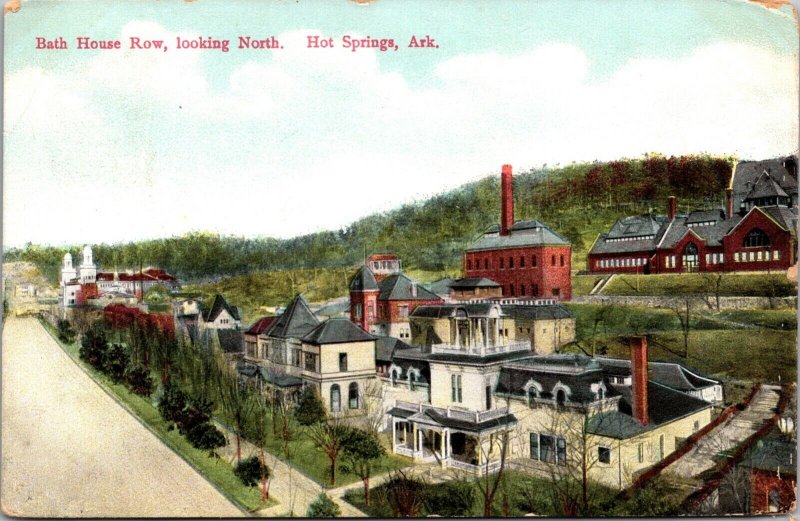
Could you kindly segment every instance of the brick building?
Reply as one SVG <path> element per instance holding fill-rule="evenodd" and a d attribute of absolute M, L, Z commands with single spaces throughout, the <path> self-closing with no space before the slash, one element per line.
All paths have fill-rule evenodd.
<path fill-rule="evenodd" d="M 402 339 L 410 339 L 409 317 L 417 306 L 444 302 L 440 297 L 399 272 L 374 274 L 370 266 L 369 258 L 367 266 L 362 266 L 350 280 L 350 319 L 365 331 L 379 335 L 387 335 Z M 399 270 L 399 260 L 396 266 Z"/>
<path fill-rule="evenodd" d="M 590 249 L 587 266 L 591 273 L 672 273 L 702 271 L 760 271 L 785 270 L 797 263 L 797 207 L 795 203 L 797 196 L 797 180 L 786 172 L 777 177 L 766 168 L 757 176 L 748 176 L 749 181 L 740 185 L 747 187 L 747 192 L 737 196 L 735 187 L 726 189 L 725 209 L 696 210 L 686 214 L 678 214 L 676 198 L 669 197 L 667 215 L 647 215 L 627 217 L 618 220 L 607 233 L 600 234 Z M 741 170 L 737 168 L 732 185 L 737 186 L 736 177 Z M 739 200 L 738 212 L 733 212 Z"/>
<path fill-rule="evenodd" d="M 567 300 L 571 299 L 571 245 L 566 239 L 539 221 L 533 220 L 514 222 L 512 165 L 503 165 L 501 177 L 501 225 L 493 225 L 474 243 L 464 253 L 463 268 L 464 278 L 487 278 L 501 285 L 503 297 L 543 297 Z"/>

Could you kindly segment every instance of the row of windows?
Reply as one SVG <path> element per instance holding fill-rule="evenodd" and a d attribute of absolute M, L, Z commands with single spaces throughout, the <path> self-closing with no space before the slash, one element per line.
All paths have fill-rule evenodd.
<path fill-rule="evenodd" d="M 721 253 L 717 254 L 718 253 L 708 254 L 708 252 L 705 256 L 706 264 L 724 264 L 724 254 Z"/>
<path fill-rule="evenodd" d="M 780 254 L 779 250 L 774 250 L 770 256 L 770 251 L 763 251 L 737 252 L 734 253 L 734 262 L 749 262 L 768 261 L 772 260 L 775 261 L 780 259 Z"/>
<path fill-rule="evenodd" d="M 341 412 L 341 394 L 339 384 L 332 384 L 330 391 L 331 412 Z M 353 382 L 348 386 L 348 407 L 351 409 L 359 409 L 359 392 L 357 383 Z"/>
<path fill-rule="evenodd" d="M 497 266 L 492 266 L 492 268 L 496 267 L 500 269 L 515 269 L 515 258 L 512 256 L 508 256 L 506 264 L 506 258 L 499 258 Z M 483 269 L 487 270 L 490 269 L 490 261 L 488 257 L 483 259 L 483 263 L 481 263 L 481 259 L 475 259 L 474 265 L 474 269 L 479 270 L 481 269 L 481 264 L 483 264 Z M 563 267 L 566 263 L 564 255 L 551 255 L 551 265 L 554 266 L 559 265 Z M 518 267 L 521 268 L 526 268 L 526 256 L 520 256 Z M 530 267 L 534 269 L 538 265 L 537 256 L 533 255 L 531 258 Z M 473 270 L 473 259 L 467 259 L 467 270 Z"/>
<path fill-rule="evenodd" d="M 622 267 L 635 267 L 644 266 L 647 262 L 647 258 L 624 258 L 620 259 L 604 259 L 597 261 L 597 267 L 601 268 Z"/>
<path fill-rule="evenodd" d="M 532 432 L 530 434 L 530 458 L 538 461 L 565 466 L 567 455 L 567 446 L 565 438 L 555 435 Z M 597 446 L 597 462 L 607 464 L 612 462 L 612 448 L 604 446 Z M 658 461 L 663 460 L 665 453 L 665 438 L 662 433 L 659 437 L 658 450 L 656 457 Z M 645 459 L 645 443 L 639 443 L 637 447 L 637 455 L 638 463 L 644 463 Z"/>
<path fill-rule="evenodd" d="M 652 235 L 644 235 L 642 236 L 635 236 L 616 238 L 605 239 L 605 242 L 610 243 L 623 242 L 627 242 L 641 240 L 647 240 L 652 239 L 656 236 Z"/>
<path fill-rule="evenodd" d="M 705 221 L 703 222 L 690 223 L 686 225 L 688 226 L 686 227 L 691 228 L 708 226 L 712 226 L 716 224 L 716 221 Z"/>
<path fill-rule="evenodd" d="M 521 284 L 517 286 L 513 284 L 508 284 L 505 288 L 505 294 L 511 296 L 523 296 L 527 295 L 526 290 L 527 288 L 525 284 Z M 533 284 L 530 286 L 531 294 L 536 296 L 539 292 L 538 284 Z M 516 289 L 520 290 L 519 291 L 519 295 L 517 295 Z"/>

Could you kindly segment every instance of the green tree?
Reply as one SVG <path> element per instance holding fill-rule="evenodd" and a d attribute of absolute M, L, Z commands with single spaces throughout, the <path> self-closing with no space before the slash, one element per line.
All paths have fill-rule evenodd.
<path fill-rule="evenodd" d="M 109 376 L 113 382 L 118 383 L 123 381 L 126 369 L 130 362 L 130 356 L 125 346 L 114 343 L 107 350 L 103 362 L 103 371 Z"/>
<path fill-rule="evenodd" d="M 365 503 L 368 507 L 370 503 L 370 496 L 369 481 L 374 464 L 386 454 L 384 447 L 380 443 L 376 435 L 366 431 L 358 429 L 353 429 L 350 434 L 344 447 L 344 456 L 347 464 L 350 469 L 361 478 L 364 484 Z"/>
<path fill-rule="evenodd" d="M 307 434 L 319 450 L 326 454 L 330 461 L 330 485 L 335 487 L 336 473 L 336 463 L 341 451 L 343 450 L 348 441 L 352 431 L 350 427 L 337 420 L 313 424 L 308 429 Z"/>
<path fill-rule="evenodd" d="M 310 518 L 331 518 L 341 516 L 341 510 L 337 504 L 325 493 L 321 493 L 309 506 L 305 515 Z"/>
<path fill-rule="evenodd" d="M 253 406 L 253 401 L 249 398 L 249 393 L 246 387 L 242 385 L 237 376 L 230 374 L 227 371 L 221 370 L 217 372 L 218 380 L 218 389 L 224 411 L 232 422 L 235 431 L 237 447 L 237 463 L 241 461 L 241 437 Z"/>
<path fill-rule="evenodd" d="M 300 425 L 306 426 L 310 426 L 326 420 L 327 414 L 324 404 L 320 398 L 318 393 L 315 387 L 309 385 L 305 387 L 297 404 L 295 410 L 295 418 Z"/>
<path fill-rule="evenodd" d="M 103 329 L 98 325 L 94 325 L 87 330 L 82 340 L 79 352 L 80 358 L 96 369 L 102 371 L 108 346 Z"/>
<path fill-rule="evenodd" d="M 187 397 L 184 392 L 180 390 L 177 386 L 167 382 L 163 387 L 162 395 L 158 403 L 158 409 L 162 417 L 167 421 L 177 423 L 181 420 L 183 412 L 187 402 Z"/>

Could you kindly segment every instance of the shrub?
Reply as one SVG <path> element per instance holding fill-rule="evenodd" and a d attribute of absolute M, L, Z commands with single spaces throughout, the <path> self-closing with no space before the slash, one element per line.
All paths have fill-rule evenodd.
<path fill-rule="evenodd" d="M 64 319 L 60 319 L 57 323 L 58 337 L 62 342 L 69 344 L 74 343 L 76 334 L 71 324 L 68 320 Z"/>
<path fill-rule="evenodd" d="M 106 352 L 103 363 L 103 371 L 116 383 L 121 382 L 124 377 L 125 371 L 130 362 L 130 356 L 126 348 L 120 344 L 112 344 Z"/>
<path fill-rule="evenodd" d="M 425 506 L 428 513 L 439 515 L 445 517 L 457 517 L 469 515 L 475 502 L 475 489 L 471 482 L 452 481 L 443 483 L 437 486 L 428 487 L 425 499 Z"/>
<path fill-rule="evenodd" d="M 150 372 L 140 364 L 136 364 L 128 367 L 125 372 L 125 380 L 133 393 L 143 396 L 149 396 L 153 393 L 154 382 Z"/>
<path fill-rule="evenodd" d="M 341 516 L 341 511 L 339 507 L 327 494 L 321 493 L 309 506 L 306 513 L 306 516 L 312 518 L 329 518 Z"/>
<path fill-rule="evenodd" d="M 186 405 L 187 397 L 178 387 L 168 383 L 163 388 L 163 392 L 158 404 L 158 408 L 159 412 L 164 419 L 169 422 L 179 422 L 181 418 Z"/>
<path fill-rule="evenodd" d="M 90 328 L 83 337 L 79 351 L 80 358 L 96 369 L 102 371 L 108 346 L 103 330 L 96 326 Z"/>
<path fill-rule="evenodd" d="M 233 471 L 245 486 L 256 486 L 260 481 L 269 479 L 270 473 L 269 467 L 265 464 L 256 456 L 251 456 L 241 461 Z"/>
<path fill-rule="evenodd" d="M 206 450 L 211 450 L 225 446 L 227 442 L 223 433 L 210 423 L 201 423 L 192 428 L 187 434 L 188 441 L 196 448 Z"/>
<path fill-rule="evenodd" d="M 302 426 L 309 426 L 324 421 L 327 417 L 326 409 L 315 388 L 311 386 L 307 386 L 304 390 L 295 408 L 295 418 Z"/>
<path fill-rule="evenodd" d="M 182 433 L 187 433 L 197 426 L 209 421 L 211 417 L 212 404 L 206 400 L 193 398 L 189 398 L 184 408 L 180 413 L 178 418 L 175 420 L 178 425 L 179 429 Z"/>

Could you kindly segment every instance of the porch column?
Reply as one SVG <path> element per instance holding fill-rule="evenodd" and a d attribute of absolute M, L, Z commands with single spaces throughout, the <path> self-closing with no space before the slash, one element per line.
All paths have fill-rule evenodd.
<path fill-rule="evenodd" d="M 418 432 L 417 427 L 415 423 L 412 423 L 413 448 L 414 453 L 415 452 L 419 449 L 417 449 L 418 445 Z"/>
<path fill-rule="evenodd" d="M 483 462 L 483 438 L 479 436 L 478 439 L 477 447 L 478 451 L 478 466 L 482 466 Z"/>
<path fill-rule="evenodd" d="M 392 417 L 392 447 L 393 451 L 397 443 L 396 432 L 396 418 Z"/>

